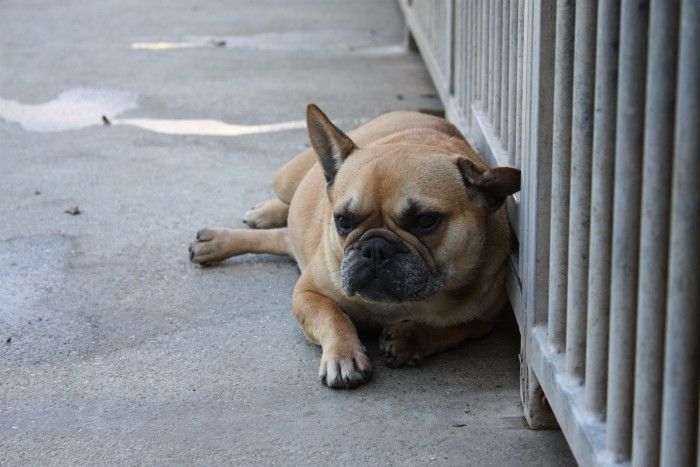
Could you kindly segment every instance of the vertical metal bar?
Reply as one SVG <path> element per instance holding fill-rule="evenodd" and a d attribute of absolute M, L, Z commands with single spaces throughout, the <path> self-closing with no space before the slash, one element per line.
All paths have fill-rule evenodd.
<path fill-rule="evenodd" d="M 473 90 L 471 100 L 468 109 L 471 117 L 471 106 L 480 99 L 480 92 L 481 88 L 480 77 L 480 57 L 481 23 L 481 2 L 479 1 L 467 3 L 467 8 L 471 10 L 473 31 L 472 40 L 473 47 L 472 56 Z"/>
<path fill-rule="evenodd" d="M 573 85 L 574 25 L 575 6 L 573 2 L 559 1 L 556 8 L 556 21 L 554 91 L 554 117 L 553 122 L 551 200 L 550 249 L 548 331 L 550 343 L 556 351 L 561 352 L 564 347 L 566 311 L 568 229 L 569 221 L 569 190 L 571 147 L 571 126 L 572 116 L 571 112 Z"/>
<path fill-rule="evenodd" d="M 508 154 L 508 161 L 509 165 L 514 165 L 515 161 L 515 134 L 516 106 L 516 92 L 517 56 L 518 40 L 517 35 L 518 13 L 518 0 L 509 0 L 509 40 L 508 93 L 507 145 L 505 144 Z"/>
<path fill-rule="evenodd" d="M 488 90 L 489 94 L 488 103 L 488 114 L 489 118 L 493 118 L 495 98 L 495 88 L 494 84 L 495 78 L 495 62 L 494 58 L 495 40 L 495 19 L 496 15 L 495 12 L 497 4 L 496 0 L 489 0 L 489 32 L 488 37 L 489 57 L 488 61 L 489 65 L 488 70 Z"/>
<path fill-rule="evenodd" d="M 523 185 L 523 210 L 529 218 L 527 240 L 529 247 L 527 251 L 528 276 L 524 281 L 529 289 L 527 295 L 530 325 L 541 323 L 546 319 L 548 294 L 549 272 L 549 233 L 551 186 L 551 165 L 552 145 L 553 103 L 551 90 L 554 86 L 554 66 L 555 8 L 548 2 L 540 0 L 532 10 L 534 26 L 537 30 L 533 32 L 532 46 L 537 48 L 533 53 L 533 61 L 528 83 L 530 89 L 529 100 L 530 118 L 528 124 L 528 168 Z"/>
<path fill-rule="evenodd" d="M 455 7 L 455 14 L 459 19 L 459 27 L 463 28 L 462 34 L 462 42 L 455 41 L 454 48 L 455 57 L 461 56 L 461 62 L 455 61 L 455 68 L 460 70 L 461 76 L 468 81 L 464 87 L 464 92 L 459 102 L 464 109 L 463 103 L 469 100 L 468 96 L 471 92 L 475 82 L 471 79 L 472 65 L 471 67 L 474 44 L 472 37 L 473 25 L 472 23 L 473 17 L 466 0 L 457 0 Z M 454 35 L 458 34 L 458 26 L 455 18 Z M 466 43 L 470 44 L 470 48 L 466 48 Z M 456 87 L 459 84 L 455 83 Z"/>
<path fill-rule="evenodd" d="M 452 86 L 452 95 L 456 101 L 461 104 L 464 95 L 468 84 L 462 72 L 462 67 L 464 55 L 464 48 L 466 43 L 465 38 L 466 26 L 463 22 L 463 18 L 460 14 L 461 10 L 461 0 L 452 0 L 453 5 L 452 18 L 450 21 L 454 24 L 452 31 L 452 39 L 453 43 L 450 60 L 452 64 L 452 76 L 451 80 Z"/>
<path fill-rule="evenodd" d="M 442 71 L 442 62 L 440 59 L 439 45 L 437 41 L 437 31 L 436 24 L 437 10 L 437 6 L 435 1 L 426 2 L 426 8 L 428 20 L 428 26 L 431 48 L 439 69 Z"/>
<path fill-rule="evenodd" d="M 463 19 L 463 23 L 467 29 L 466 34 L 467 44 L 460 46 L 464 48 L 464 59 L 462 64 L 463 76 L 465 76 L 468 82 L 462 101 L 461 107 L 463 110 L 465 118 L 465 123 L 470 130 L 471 126 L 471 118 L 470 105 L 474 98 L 475 82 L 476 78 L 475 69 L 475 52 L 476 48 L 474 19 L 475 17 L 475 9 L 473 5 L 469 5 L 466 0 L 461 2 L 461 9 L 460 13 Z"/>
<path fill-rule="evenodd" d="M 429 12 L 427 8 L 428 4 L 427 2 L 417 2 L 417 6 L 420 6 L 420 11 L 417 15 L 419 21 L 422 26 L 427 38 L 431 41 L 430 30 L 430 25 L 428 16 Z"/>
<path fill-rule="evenodd" d="M 465 72 L 468 55 L 469 46 L 468 33 L 470 29 L 464 13 L 464 0 L 454 0 L 454 5 L 452 13 L 453 17 L 452 22 L 454 23 L 453 30 L 453 36 L 452 59 L 454 99 L 457 104 L 458 109 L 463 109 L 471 82 L 468 76 Z M 463 115 L 465 113 L 459 112 Z"/>
<path fill-rule="evenodd" d="M 517 74 L 516 79 L 517 83 L 516 98 L 516 121 L 515 166 L 520 168 L 521 164 L 522 142 L 524 137 L 522 129 L 523 115 L 523 90 L 524 86 L 523 65 L 523 55 L 525 43 L 524 38 L 524 6 L 525 0 L 517 0 L 518 4 L 518 8 L 517 33 L 518 37 L 517 42 Z"/>
<path fill-rule="evenodd" d="M 546 2 L 536 1 L 526 5 L 526 24 L 533 27 L 527 31 L 528 44 L 526 70 L 524 75 L 525 87 L 523 133 L 524 137 L 523 146 L 523 183 L 521 193 L 523 234 L 521 245 L 520 269 L 523 285 L 523 296 L 526 312 L 526 335 L 534 325 L 543 323 L 546 319 L 549 258 L 548 257 L 549 233 L 549 208 L 550 188 L 553 106 L 551 92 L 553 86 L 554 46 L 554 9 Z"/>
<path fill-rule="evenodd" d="M 507 150 L 508 112 L 509 58 L 510 41 L 509 37 L 510 27 L 510 0 L 502 0 L 502 23 L 501 46 L 501 71 L 500 76 L 501 84 L 500 101 L 501 99 L 500 112 L 500 137 L 502 146 Z"/>
<path fill-rule="evenodd" d="M 430 42 L 432 51 L 435 51 L 435 15 L 435 2 L 429 2 L 424 2 L 425 6 L 424 6 L 426 13 L 426 20 L 428 35 Z"/>
<path fill-rule="evenodd" d="M 532 111 L 531 107 L 532 101 L 532 79 L 535 54 L 536 49 L 533 44 L 534 28 L 531 27 L 533 22 L 532 15 L 533 2 L 522 0 L 523 14 L 523 21 L 528 27 L 524 42 L 523 59 L 523 100 L 521 147 L 523 153 L 530 153 Z M 530 175 L 527 157 L 523 157 L 523 162 L 521 166 L 521 199 L 520 210 L 524 215 L 520 216 L 519 247 L 519 260 L 518 269 L 522 283 L 522 301 L 527 324 L 529 318 L 532 311 L 527 308 L 528 286 L 524 283 L 530 275 L 529 271 L 531 267 L 529 261 L 531 257 L 529 250 L 531 243 L 528 239 L 530 224 L 532 220 L 528 210 L 527 191 L 523 188 L 530 183 L 528 179 Z M 521 357 L 529 367 L 527 351 L 528 340 L 521 339 Z M 524 401 L 526 419 L 527 417 L 527 405 Z M 525 352 L 522 352 L 522 347 L 525 347 Z M 524 383 L 521 382 L 521 390 Z M 521 369 L 521 374 L 525 373 Z"/>
<path fill-rule="evenodd" d="M 469 28 L 467 33 L 469 42 L 469 48 L 466 52 L 467 56 L 467 60 L 464 66 L 464 72 L 469 80 L 469 85 L 463 107 L 466 119 L 466 123 L 471 132 L 472 122 L 471 104 L 476 100 L 478 74 L 477 65 L 477 57 L 478 43 L 477 26 L 478 18 L 477 11 L 477 6 L 475 2 L 469 2 L 463 1 L 463 13 Z"/>
<path fill-rule="evenodd" d="M 554 85 L 554 45 L 556 12 L 553 3 L 536 0 L 525 4 L 526 43 L 523 110 L 523 185 L 521 195 L 521 224 L 524 228 L 521 244 L 521 272 L 525 313 L 524 335 L 528 337 L 521 342 L 521 353 L 524 362 L 521 371 L 522 396 L 526 420 L 535 428 L 548 424 L 550 419 L 539 395 L 539 384 L 530 366 L 531 354 L 529 350 L 533 328 L 544 323 L 547 311 L 549 266 L 548 249 L 549 243 L 550 195 L 553 107 L 552 92 Z"/>
<path fill-rule="evenodd" d="M 430 46 L 431 50 L 435 51 L 435 39 L 434 10 L 434 6 L 433 2 L 429 0 L 430 1 L 424 2 L 423 8 L 425 12 L 425 29 L 426 33 Z M 436 59 L 437 62 L 437 56 Z"/>
<path fill-rule="evenodd" d="M 522 0 L 523 14 L 523 23 L 527 26 L 523 49 L 523 84 L 521 149 L 524 154 L 529 154 L 532 136 L 533 112 L 532 107 L 534 63 L 537 50 L 533 43 L 535 30 L 532 25 L 534 21 L 532 11 L 534 4 L 526 0 Z M 533 266 L 529 263 L 532 256 L 530 252 L 532 242 L 527 238 L 531 234 L 530 225 L 533 221 L 528 205 L 527 195 L 529 190 L 524 189 L 529 183 L 530 170 L 528 157 L 524 155 L 521 170 L 522 177 L 520 210 L 525 215 L 520 217 L 520 241 L 518 270 L 522 281 L 522 300 L 525 311 L 526 324 L 535 310 L 528 309 L 528 289 L 531 287 L 526 284 L 527 279 L 531 277 L 530 270 Z M 528 340 L 521 339 L 521 350 L 524 359 L 529 368 L 527 349 Z M 525 414 L 527 419 L 528 404 L 524 402 Z M 521 372 L 529 375 L 529 371 L 525 372 Z M 526 350 L 522 351 L 522 347 Z"/>
<path fill-rule="evenodd" d="M 450 0 L 443 5 L 444 9 L 441 19 L 444 30 L 440 40 L 444 42 L 444 59 L 446 63 L 445 70 L 445 75 L 448 95 L 454 96 L 455 90 L 455 65 L 454 61 L 455 53 L 455 39 L 454 35 L 455 31 L 454 25 L 455 17 L 455 0 Z"/>
<path fill-rule="evenodd" d="M 453 88 L 460 91 L 454 95 L 458 109 L 463 109 L 471 84 L 471 81 L 466 71 L 469 58 L 469 33 L 471 29 L 466 14 L 463 0 L 454 0 L 452 13 L 453 33 L 452 61 L 453 71 Z"/>
<path fill-rule="evenodd" d="M 604 419 L 606 406 L 610 288 L 613 188 L 616 116 L 619 33 L 619 0 L 599 2 L 596 44 L 596 77 L 591 196 L 591 223 L 588 296 L 585 385 L 585 407 L 599 420 Z"/>
<path fill-rule="evenodd" d="M 700 242 L 698 238 L 700 230 L 700 119 L 700 56 L 697 49 L 700 42 L 700 3 L 696 0 L 684 0 L 681 5 L 681 14 L 675 140 L 674 152 L 667 310 L 662 427 L 661 466 L 691 465 L 696 459 L 697 440 L 698 394 L 700 375 L 700 282 Z"/>
<path fill-rule="evenodd" d="M 471 114 L 471 108 L 476 102 L 481 100 L 482 96 L 481 90 L 482 86 L 481 80 L 482 72 L 481 60 L 482 56 L 482 10 L 483 0 L 476 0 L 476 1 L 468 3 L 468 8 L 473 8 L 474 46 L 474 74 L 475 78 L 474 83 L 474 92 L 472 102 L 469 103 L 469 108 L 466 110 Z"/>
<path fill-rule="evenodd" d="M 657 466 L 659 461 L 661 407 L 663 372 L 663 359 L 669 230 L 670 200 L 673 150 L 678 24 L 678 1 L 652 1 L 649 20 L 649 48 L 646 90 L 646 99 L 640 245 L 636 358 L 634 392 L 632 456 L 633 464 L 641 466 Z"/>
<path fill-rule="evenodd" d="M 613 220 L 613 238 L 611 286 L 610 345 L 607 418 L 608 422 L 607 446 L 617 460 L 626 460 L 630 457 L 632 420 L 635 334 L 637 302 L 640 196 L 642 169 L 647 28 L 648 18 L 647 0 L 624 0 L 621 6 L 619 68 Z"/>
<path fill-rule="evenodd" d="M 476 17 L 477 27 L 477 48 L 475 54 L 476 54 L 477 72 L 477 85 L 475 99 L 482 103 L 485 99 L 484 88 L 484 78 L 485 70 L 483 64 L 485 60 L 484 47 L 484 25 L 483 19 L 485 8 L 485 4 L 484 0 L 478 0 L 476 4 L 478 9 Z"/>
<path fill-rule="evenodd" d="M 473 126 L 473 118 L 471 110 L 473 104 L 480 99 L 480 49 L 480 21 L 481 14 L 480 12 L 481 4 L 480 0 L 466 3 L 466 8 L 470 10 L 472 29 L 472 67 L 471 71 L 473 79 L 472 94 L 469 102 L 467 108 Z"/>
<path fill-rule="evenodd" d="M 494 43 L 494 71 L 492 84 L 494 89 L 493 96 L 494 100 L 493 105 L 493 112 L 491 118 L 495 136 L 500 136 L 501 86 L 501 75 L 502 53 L 501 49 L 502 37 L 502 15 L 503 11 L 502 4 L 502 0 L 497 0 L 495 3 Z"/>
<path fill-rule="evenodd" d="M 482 81 L 481 110 L 487 113 L 489 105 L 489 96 L 490 92 L 489 85 L 489 79 L 490 75 L 489 70 L 490 66 L 489 59 L 489 43 L 490 19 L 489 12 L 490 0 L 482 0 L 482 13 L 481 44 L 481 61 L 482 65 L 481 80 Z"/>
<path fill-rule="evenodd" d="M 472 91 L 464 110 L 469 114 L 470 123 L 472 116 L 471 107 L 479 98 L 480 87 L 479 76 L 479 66 L 480 34 L 479 30 L 480 22 L 480 1 L 476 0 L 470 2 L 465 2 L 465 9 L 469 11 L 470 19 L 470 28 L 472 32 L 471 38 L 472 42 L 472 50 L 470 53 L 471 59 L 470 71 L 472 78 Z"/>
<path fill-rule="evenodd" d="M 464 110 L 467 114 L 467 118 L 470 126 L 472 121 L 471 108 L 472 103 L 478 99 L 478 91 L 479 87 L 478 74 L 478 57 L 479 37 L 478 32 L 479 12 L 479 1 L 475 1 L 469 2 L 465 0 L 464 5 L 465 14 L 468 18 L 469 35 L 471 43 L 471 49 L 469 52 L 469 62 L 465 71 L 470 76 L 471 82 L 471 87 L 465 103 Z"/>
<path fill-rule="evenodd" d="M 577 4 L 575 16 L 575 32 L 572 131 L 569 230 L 566 341 L 566 369 L 569 375 L 582 382 L 585 370 L 585 354 L 589 243 L 590 222 L 591 174 L 593 132 L 596 26 L 597 1 L 593 0 Z"/>

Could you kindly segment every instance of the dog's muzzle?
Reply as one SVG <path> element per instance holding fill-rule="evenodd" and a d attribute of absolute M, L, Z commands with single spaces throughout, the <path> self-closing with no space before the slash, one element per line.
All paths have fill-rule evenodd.
<path fill-rule="evenodd" d="M 357 294 L 367 299 L 382 302 L 396 302 L 421 300 L 437 292 L 436 281 L 432 277 L 425 262 L 415 254 L 394 234 L 384 230 L 374 229 L 365 233 L 345 255 L 341 267 L 341 279 L 344 291 L 350 296 Z"/>

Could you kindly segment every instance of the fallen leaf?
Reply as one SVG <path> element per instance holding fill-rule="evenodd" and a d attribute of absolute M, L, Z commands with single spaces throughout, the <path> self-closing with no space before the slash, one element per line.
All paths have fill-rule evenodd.
<path fill-rule="evenodd" d="M 72 205 L 68 207 L 67 207 L 64 212 L 69 214 L 72 215 L 77 215 L 81 214 L 81 212 L 80 208 L 76 205 Z"/>

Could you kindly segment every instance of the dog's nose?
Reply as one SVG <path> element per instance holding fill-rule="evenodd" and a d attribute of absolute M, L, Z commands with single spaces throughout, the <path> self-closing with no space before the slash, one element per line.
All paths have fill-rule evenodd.
<path fill-rule="evenodd" d="M 361 255 L 364 259 L 376 265 L 380 264 L 381 262 L 394 256 L 397 251 L 396 247 L 389 241 L 381 237 L 372 237 L 363 242 L 360 249 Z"/>

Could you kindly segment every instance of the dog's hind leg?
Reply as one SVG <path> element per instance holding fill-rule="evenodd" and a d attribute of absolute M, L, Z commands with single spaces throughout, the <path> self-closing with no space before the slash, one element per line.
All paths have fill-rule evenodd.
<path fill-rule="evenodd" d="M 278 170 L 273 179 L 273 188 L 278 198 L 260 203 L 244 214 L 244 221 L 250 228 L 264 229 L 284 227 L 287 225 L 287 216 L 290 202 L 296 190 L 309 169 L 316 163 L 317 159 L 313 150 L 308 149 L 295 157 Z"/>
<path fill-rule="evenodd" d="M 278 199 L 271 199 L 258 204 L 244 214 L 244 221 L 250 228 L 259 229 L 268 229 L 284 227 L 287 225 L 287 217 L 290 205 Z"/>
<path fill-rule="evenodd" d="M 288 245 L 286 228 L 259 230 L 252 230 L 217 228 L 205 228 L 197 232 L 196 239 L 189 245 L 189 257 L 192 262 L 207 265 L 221 261 L 233 256 L 249 253 L 263 253 L 281 255 L 292 255 Z"/>
<path fill-rule="evenodd" d="M 318 159 L 315 153 L 312 149 L 307 149 L 286 163 L 278 170 L 274 176 L 272 185 L 276 195 L 282 202 L 290 204 L 296 190 L 307 173 L 314 164 L 317 163 Z"/>

